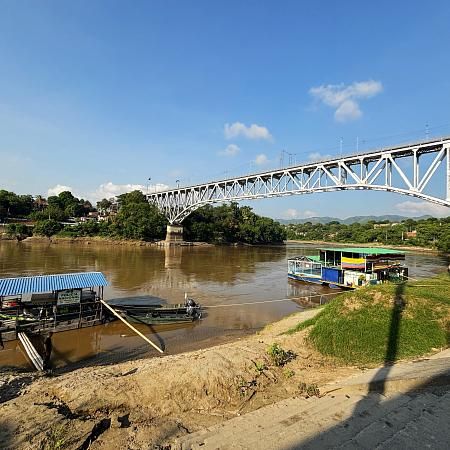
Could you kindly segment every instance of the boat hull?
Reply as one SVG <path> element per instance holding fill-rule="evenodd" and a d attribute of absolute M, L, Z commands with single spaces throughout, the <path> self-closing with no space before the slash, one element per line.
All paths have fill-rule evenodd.
<path fill-rule="evenodd" d="M 293 274 L 289 273 L 288 278 L 295 281 L 319 285 L 326 286 L 332 289 L 353 290 L 356 288 L 353 286 L 347 286 L 339 284 L 334 283 L 327 280 L 323 280 L 322 278 L 298 274 Z"/>
<path fill-rule="evenodd" d="M 149 307 L 135 306 L 125 306 L 115 307 L 116 312 L 117 312 L 130 322 L 135 323 L 150 324 L 190 323 L 200 318 L 202 314 L 201 309 L 198 305 L 194 307 L 190 308 L 185 305 L 160 305 Z"/>
<path fill-rule="evenodd" d="M 150 315 L 139 315 L 137 316 L 126 314 L 124 316 L 130 323 L 152 325 L 164 324 L 179 323 L 190 323 L 194 322 L 195 318 L 186 316 L 160 317 L 153 317 Z"/>

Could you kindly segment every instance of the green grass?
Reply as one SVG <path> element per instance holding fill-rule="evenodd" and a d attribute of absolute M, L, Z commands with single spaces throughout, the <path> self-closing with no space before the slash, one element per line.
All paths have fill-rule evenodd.
<path fill-rule="evenodd" d="M 450 340 L 450 277 L 445 274 L 439 276 L 401 285 L 388 284 L 361 289 L 357 291 L 344 293 L 325 306 L 323 310 L 314 318 L 299 324 L 287 332 L 289 334 L 310 327 L 308 341 L 323 354 L 335 357 L 348 364 L 376 364 L 392 362 L 401 359 L 416 357 L 429 353 L 433 348 L 448 347 Z"/>
<path fill-rule="evenodd" d="M 300 322 L 295 326 L 286 331 L 284 334 L 290 335 L 307 328 L 315 324 L 322 313 L 318 313 L 317 315 L 312 318 L 308 319 L 304 321 Z"/>

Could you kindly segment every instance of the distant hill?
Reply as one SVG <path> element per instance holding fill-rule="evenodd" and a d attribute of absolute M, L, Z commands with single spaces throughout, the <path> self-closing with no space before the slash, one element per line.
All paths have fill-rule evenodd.
<path fill-rule="evenodd" d="M 370 221 L 374 221 L 379 222 L 383 221 L 398 222 L 412 218 L 398 215 L 382 215 L 380 216 L 355 216 L 349 217 L 345 219 L 341 219 L 333 217 L 314 217 L 302 219 L 275 219 L 282 224 L 302 224 L 308 222 L 315 224 L 319 223 L 324 224 L 334 221 L 344 224 L 348 225 L 354 223 L 366 223 Z M 429 215 L 423 215 L 419 217 L 414 217 L 411 219 L 417 220 L 421 220 L 433 217 Z"/>

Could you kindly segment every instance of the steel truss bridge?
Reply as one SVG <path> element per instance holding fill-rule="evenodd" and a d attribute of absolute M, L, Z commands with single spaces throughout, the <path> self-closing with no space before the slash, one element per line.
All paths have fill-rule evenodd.
<path fill-rule="evenodd" d="M 147 195 L 148 201 L 156 205 L 166 216 L 171 224 L 180 224 L 191 213 L 202 206 L 215 203 L 286 196 L 290 195 L 349 190 L 372 190 L 392 192 L 411 196 L 441 205 L 450 207 L 450 137 L 426 141 L 346 156 L 253 174 L 158 192 Z M 444 183 L 440 179 L 437 191 L 442 191 L 443 196 L 436 196 L 429 193 L 429 183 L 432 178 L 442 178 L 442 171 L 446 172 Z"/>

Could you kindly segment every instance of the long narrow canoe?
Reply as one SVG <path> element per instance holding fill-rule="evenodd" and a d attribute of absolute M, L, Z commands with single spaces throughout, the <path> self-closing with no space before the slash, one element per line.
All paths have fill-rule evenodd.
<path fill-rule="evenodd" d="M 183 304 L 176 304 L 172 305 L 153 305 L 149 306 L 133 305 L 113 305 L 113 307 L 117 312 L 125 317 L 131 322 L 135 323 L 154 324 L 177 323 L 189 323 L 201 318 L 201 308 L 199 305 L 191 306 Z"/>

